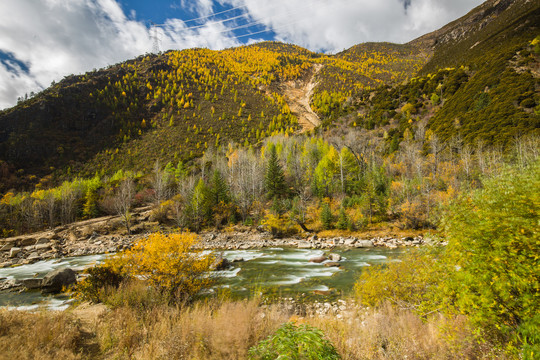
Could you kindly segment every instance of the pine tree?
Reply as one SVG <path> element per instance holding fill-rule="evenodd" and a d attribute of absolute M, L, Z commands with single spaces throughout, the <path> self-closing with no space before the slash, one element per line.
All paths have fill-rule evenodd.
<path fill-rule="evenodd" d="M 219 170 L 215 170 L 212 177 L 211 182 L 210 194 L 211 198 L 212 207 L 216 206 L 221 202 L 225 204 L 230 202 L 229 190 L 226 182 Z"/>
<path fill-rule="evenodd" d="M 323 205 L 321 213 L 320 218 L 322 225 L 325 230 L 331 229 L 333 226 L 333 215 L 331 211 L 330 207 L 326 201 Z"/>
<path fill-rule="evenodd" d="M 269 145 L 269 157 L 266 174 L 265 175 L 265 186 L 267 193 L 268 198 L 280 197 L 284 195 L 286 190 L 285 179 L 283 170 L 279 162 L 277 155 L 276 149 L 274 145 Z"/>
<path fill-rule="evenodd" d="M 201 178 L 198 182 L 194 188 L 190 205 L 191 209 L 191 216 L 192 224 L 191 224 L 196 231 L 200 230 L 206 217 L 208 210 L 208 190 Z"/>
<path fill-rule="evenodd" d="M 97 194 L 95 190 L 93 189 L 88 189 L 86 194 L 86 198 L 85 202 L 83 206 L 83 217 L 87 219 L 89 219 L 95 217 L 99 214 L 99 211 L 97 205 Z"/>
<path fill-rule="evenodd" d="M 346 230 L 349 226 L 349 220 L 346 212 L 344 207 L 342 206 L 341 206 L 338 218 L 338 223 L 337 221 L 336 227 L 341 230 Z"/>

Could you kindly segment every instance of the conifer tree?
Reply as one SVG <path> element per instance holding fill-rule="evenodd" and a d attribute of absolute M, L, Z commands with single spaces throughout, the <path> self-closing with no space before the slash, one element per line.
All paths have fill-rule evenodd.
<path fill-rule="evenodd" d="M 325 230 L 331 229 L 333 226 L 333 215 L 330 208 L 329 204 L 325 202 L 322 207 L 322 209 L 320 217 L 322 225 Z"/>
<path fill-rule="evenodd" d="M 265 175 L 265 186 L 267 193 L 268 198 L 280 197 L 285 195 L 286 187 L 284 173 L 278 159 L 276 149 L 274 145 L 269 145 L 269 157 L 266 174 Z"/>
<path fill-rule="evenodd" d="M 345 213 L 345 208 L 342 206 L 341 205 L 338 219 L 338 223 L 337 221 L 336 227 L 341 230 L 346 230 L 349 226 L 349 221 L 346 211 Z"/>
<path fill-rule="evenodd" d="M 215 170 L 212 177 L 211 182 L 210 194 L 211 198 L 212 207 L 217 205 L 221 202 L 225 204 L 230 202 L 229 190 L 226 182 L 219 170 Z"/>

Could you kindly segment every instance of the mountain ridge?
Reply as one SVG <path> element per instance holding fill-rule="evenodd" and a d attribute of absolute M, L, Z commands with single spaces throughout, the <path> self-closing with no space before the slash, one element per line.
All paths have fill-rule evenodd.
<path fill-rule="evenodd" d="M 253 146 L 269 135 L 281 132 L 292 134 L 299 131 L 298 111 L 286 96 L 284 83 L 306 82 L 315 66 L 320 68 L 314 76 L 310 106 L 326 128 L 342 123 L 357 126 L 386 126 L 386 130 L 398 131 L 397 140 L 401 139 L 406 129 L 414 127 L 415 123 L 409 124 L 401 108 L 409 102 L 416 108 L 413 118 L 420 122 L 435 108 L 435 115 L 429 115 L 429 125 L 444 138 L 452 137 L 455 114 L 444 104 L 465 103 L 463 126 L 473 132 L 465 137 L 473 142 L 483 130 L 475 130 L 468 125 L 469 109 L 475 105 L 461 98 L 476 98 L 482 94 L 471 84 L 479 70 L 473 67 L 483 56 L 515 53 L 526 49 L 537 29 L 539 6 L 533 2 L 522 0 L 489 0 L 464 16 L 437 30 L 405 44 L 377 43 L 358 44 L 333 56 L 315 53 L 292 44 L 265 42 L 218 51 L 199 49 L 166 52 L 160 55 L 143 55 L 125 62 L 81 75 L 71 75 L 31 98 L 12 108 L 0 111 L 0 193 L 12 188 L 30 188 L 40 181 L 45 185 L 52 179 L 75 175 L 90 176 L 97 171 L 113 172 L 126 167 L 149 172 L 154 160 L 191 162 L 209 148 L 217 148 L 231 142 Z M 434 92 L 409 82 L 416 76 L 433 76 L 443 68 L 462 66 L 470 70 L 461 72 L 456 98 L 442 98 L 440 107 L 432 107 L 427 100 Z M 516 106 L 512 114 L 523 120 L 522 131 L 533 131 L 538 121 L 527 108 Z M 538 105 L 538 96 L 534 89 L 535 80 L 521 74 L 528 95 L 517 102 Z M 519 39 L 516 50 L 506 50 L 509 39 Z M 485 49 L 498 40 L 498 54 Z M 538 57 L 527 49 L 532 66 L 538 62 Z M 475 119 L 484 125 L 489 112 Z M 501 69 L 508 60 L 502 60 L 493 69 Z M 490 69 L 482 80 L 496 76 Z M 436 86 L 446 86 L 444 76 Z M 404 98 L 401 91 L 410 91 L 410 96 Z M 511 24 L 522 21 L 516 30 Z M 499 91 L 506 91 L 506 83 Z"/>

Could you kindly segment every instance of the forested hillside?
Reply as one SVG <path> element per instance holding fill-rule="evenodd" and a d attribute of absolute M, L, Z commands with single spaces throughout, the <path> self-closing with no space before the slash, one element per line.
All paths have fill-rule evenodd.
<path fill-rule="evenodd" d="M 372 43 L 358 44 L 336 55 L 319 54 L 290 44 L 266 42 L 218 51 L 195 49 L 144 55 L 130 61 L 80 75 L 69 76 L 40 93 L 0 113 L 0 193 L 4 235 L 14 234 L 116 211 L 111 203 L 127 180 L 137 189 L 132 203 L 141 204 L 168 202 L 155 217 L 194 229 L 238 222 L 251 224 L 277 222 L 275 229 L 296 227 L 300 223 L 320 230 L 336 226 L 338 214 L 341 218 L 340 228 L 352 230 L 375 226 L 410 228 L 435 227 L 432 206 L 466 188 L 481 186 L 481 176 L 498 171 L 504 163 L 528 163 L 537 156 L 540 121 L 540 53 L 539 4 L 533 1 L 488 1 L 461 19 L 408 44 Z M 283 174 L 283 188 L 276 193 L 265 185 L 269 149 L 274 149 Z M 302 109 L 319 119 L 307 129 Z M 217 221 L 211 217 L 222 200 L 226 206 Z M 323 209 L 334 217 L 332 221 L 320 222 Z M 209 201 L 216 185 L 223 193 Z M 266 212 L 271 206 L 274 219 Z"/>

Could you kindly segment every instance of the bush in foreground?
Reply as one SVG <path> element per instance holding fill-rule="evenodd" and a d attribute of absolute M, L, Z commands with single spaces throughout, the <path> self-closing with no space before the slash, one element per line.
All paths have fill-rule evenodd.
<path fill-rule="evenodd" d="M 197 241 L 197 235 L 186 232 L 173 234 L 154 233 L 142 239 L 132 248 L 117 254 L 106 260 L 104 264 L 88 271 L 89 276 L 81 282 L 78 288 L 80 298 L 94 302 L 103 301 L 104 295 L 112 292 L 119 287 L 121 283 L 142 281 L 147 282 L 166 302 L 190 301 L 201 289 L 209 287 L 213 282 L 213 278 L 209 276 L 210 266 L 214 260 L 213 256 L 195 248 Z"/>
<path fill-rule="evenodd" d="M 444 230 L 449 240 L 447 251 L 447 261 L 454 270 L 448 280 L 444 283 L 441 293 L 446 301 L 468 316 L 482 331 L 484 335 L 494 336 L 507 343 L 511 351 L 514 346 L 529 349 L 529 358 L 533 358 L 532 352 L 540 353 L 540 317 L 540 232 L 540 161 L 525 169 L 508 169 L 500 175 L 485 181 L 484 188 L 468 196 L 462 196 L 450 206 L 443 220 Z"/>
<path fill-rule="evenodd" d="M 325 338 L 321 330 L 315 328 L 308 325 L 303 325 L 297 326 L 293 323 L 288 322 L 283 325 L 271 336 L 254 347 L 249 350 L 250 359 L 257 360 L 289 359 L 294 360 L 338 360 L 340 357 L 331 342 Z"/>
<path fill-rule="evenodd" d="M 484 188 L 468 196 L 463 195 L 449 205 L 443 215 L 442 224 L 449 245 L 439 253 L 412 254 L 405 257 L 401 263 L 395 263 L 383 268 L 366 271 L 356 284 L 356 292 L 367 305 L 379 305 L 384 300 L 389 300 L 394 304 L 413 309 L 420 314 L 438 312 L 453 316 L 457 314 L 466 315 L 475 330 L 478 339 L 496 342 L 512 357 L 535 360 L 540 352 L 540 259 L 539 221 L 540 201 L 540 162 L 525 168 L 509 168 L 493 178 L 484 180 Z"/>

